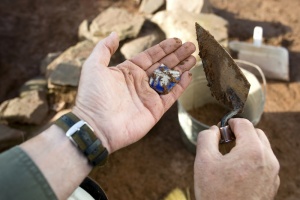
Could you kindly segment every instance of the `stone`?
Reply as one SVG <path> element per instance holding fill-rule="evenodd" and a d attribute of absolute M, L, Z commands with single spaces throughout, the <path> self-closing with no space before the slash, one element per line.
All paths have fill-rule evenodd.
<path fill-rule="evenodd" d="M 57 112 L 65 108 L 74 104 L 75 100 L 82 66 L 84 62 L 88 57 L 96 44 L 89 40 L 84 40 L 69 48 L 61 54 L 61 55 L 48 65 L 47 70 L 46 77 L 47 79 L 48 93 L 50 109 Z"/>
<path fill-rule="evenodd" d="M 201 11 L 201 13 L 213 13 L 213 9 L 211 4 L 210 1 L 211 0 L 204 0 L 203 5 Z"/>
<path fill-rule="evenodd" d="M 49 95 L 48 93 L 50 110 L 52 110 L 56 112 L 58 112 L 66 108 L 68 108 L 72 107 L 75 103 L 75 101 L 77 93 L 77 89 L 76 87 L 64 86 L 55 86 L 55 87 L 49 90 Z"/>
<path fill-rule="evenodd" d="M 0 107 L 1 107 L 0 112 L 0 118 L 7 121 L 9 123 L 33 124 L 37 125 L 41 124 L 47 115 L 48 113 L 48 104 L 46 98 L 46 94 L 37 90 L 27 91 L 26 95 L 5 101 Z"/>
<path fill-rule="evenodd" d="M 114 31 L 118 33 L 120 41 L 121 40 L 123 40 L 127 38 L 135 38 L 139 33 L 145 20 L 145 19 L 142 15 L 129 13 L 126 9 L 111 7 L 98 15 L 92 22 L 89 28 L 90 32 L 92 36 L 91 40 L 95 42 L 100 41 L 98 40 L 102 39 L 107 36 L 112 32 Z"/>
<path fill-rule="evenodd" d="M 25 132 L 15 129 L 3 124 L 0 124 L 0 152 L 2 152 L 16 145 L 20 144 L 25 141 L 25 136 L 26 136 Z"/>
<path fill-rule="evenodd" d="M 171 90 L 180 80 L 180 72 L 178 71 L 169 69 L 168 67 L 163 64 L 161 64 L 153 73 L 150 77 L 149 82 L 150 87 L 154 89 L 157 93 L 162 94 L 168 94 Z"/>
<path fill-rule="evenodd" d="M 51 74 L 49 77 L 49 80 L 52 84 L 59 85 L 78 86 L 79 82 L 80 73 L 81 71 L 81 67 L 83 63 L 81 60 L 77 59 L 73 60 L 71 60 L 59 63 L 56 67 L 56 68 Z"/>
<path fill-rule="evenodd" d="M 166 0 L 166 10 L 171 11 L 185 10 L 185 11 L 194 13 L 198 14 L 201 13 L 202 8 L 205 3 L 204 1 L 209 1 L 207 0 L 172 0 Z"/>
<path fill-rule="evenodd" d="M 154 13 L 156 11 L 165 4 L 164 0 L 143 0 L 140 6 L 139 11 L 143 13 L 150 14 Z"/>
<path fill-rule="evenodd" d="M 142 0 L 134 0 L 135 5 L 140 5 L 141 1 Z"/>
<path fill-rule="evenodd" d="M 164 34 L 157 25 L 154 24 L 149 22 L 146 22 L 139 35 L 137 38 L 130 41 L 126 43 L 122 46 L 120 50 L 123 55 L 126 59 L 130 59 L 134 56 L 143 51 L 151 47 L 165 39 L 165 35 Z"/>
<path fill-rule="evenodd" d="M 58 51 L 60 52 L 56 52 L 48 53 L 47 55 L 42 61 L 40 67 L 40 69 L 41 75 L 45 75 L 46 74 L 47 66 L 61 54 L 63 52 Z"/>
<path fill-rule="evenodd" d="M 181 10 L 176 12 L 170 11 L 161 11 L 155 14 L 151 19 L 151 21 L 157 24 L 165 33 L 167 38 L 175 37 L 179 38 L 184 42 L 190 41 L 194 43 L 197 49 L 193 55 L 194 55 L 199 62 L 200 58 L 198 55 L 199 51 L 197 42 L 196 37 L 195 22 L 199 23 L 203 27 L 210 32 L 219 43 L 227 49 L 228 43 L 228 37 L 227 28 L 228 22 L 224 19 L 216 15 L 212 14 L 196 14 Z"/>
<path fill-rule="evenodd" d="M 84 62 L 90 54 L 93 49 L 95 45 L 92 41 L 85 40 L 69 48 L 61 54 L 61 55 L 48 65 L 46 74 L 48 82 L 48 88 L 52 88 L 56 85 L 77 87 L 78 86 L 81 69 Z"/>
<path fill-rule="evenodd" d="M 35 90 L 40 91 L 46 93 L 47 93 L 47 82 L 46 78 L 42 77 L 36 77 L 24 83 L 20 90 L 19 95 L 21 97 L 26 96 L 28 91 L 29 92 Z"/>
<path fill-rule="evenodd" d="M 160 41 L 155 33 L 154 33 L 144 36 L 143 36 L 133 40 L 126 43 L 122 46 L 120 51 L 124 56 L 127 59 L 129 59 L 148 48 L 156 44 Z"/>
<path fill-rule="evenodd" d="M 89 23 L 87 19 L 86 19 L 82 21 L 78 28 L 78 37 L 80 41 L 88 39 L 91 39 L 92 37 L 92 35 L 89 30 Z"/>

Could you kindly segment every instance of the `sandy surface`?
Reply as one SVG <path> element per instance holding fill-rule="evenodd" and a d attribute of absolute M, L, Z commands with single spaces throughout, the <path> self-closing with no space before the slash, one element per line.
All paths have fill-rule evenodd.
<path fill-rule="evenodd" d="M 291 200 L 300 198 L 300 151 L 299 147 L 300 137 L 300 83 L 295 81 L 300 81 L 300 54 L 299 23 L 300 15 L 299 8 L 300 0 L 245 0 L 241 1 L 237 0 L 212 0 L 213 11 L 229 21 L 229 34 L 231 39 L 238 39 L 244 41 L 251 41 L 252 33 L 254 26 L 259 25 L 264 27 L 265 43 L 275 45 L 281 45 L 289 49 L 290 59 L 290 73 L 292 81 L 288 83 L 272 81 L 268 81 L 267 92 L 267 99 L 264 112 L 258 127 L 263 129 L 267 133 L 274 151 L 280 162 L 281 168 L 280 172 L 281 184 L 276 200 L 286 199 Z M 0 5 L 0 20 L 3 24 L 0 29 L 0 61 L 1 66 L 0 71 L 0 101 L 16 94 L 20 84 L 26 80 L 39 74 L 38 65 L 47 52 L 60 51 L 77 42 L 77 27 L 84 18 L 94 18 L 98 12 L 110 6 L 112 1 L 104 0 L 99 1 L 67 0 L 66 1 L 54 0 L 50 2 L 22 0 L 16 0 L 13 5 L 10 0 Z M 177 108 L 175 104 L 163 117 L 147 136 L 140 141 L 111 155 L 108 164 L 104 167 L 93 170 L 91 175 L 106 191 L 109 199 L 127 200 L 132 199 L 161 199 L 169 192 L 176 187 L 184 189 L 189 188 L 193 195 L 193 169 L 194 155 L 187 151 L 182 141 L 177 116 Z M 122 6 L 134 11 L 136 8 L 131 0 L 124 1 L 114 1 L 116 6 Z"/>

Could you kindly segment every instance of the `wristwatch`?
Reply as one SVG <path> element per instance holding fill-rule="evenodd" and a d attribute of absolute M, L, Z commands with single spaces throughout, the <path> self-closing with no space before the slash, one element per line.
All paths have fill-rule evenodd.
<path fill-rule="evenodd" d="M 93 129 L 92 129 L 88 123 L 80 119 L 75 115 L 71 112 L 68 113 L 62 116 L 57 120 L 56 119 L 55 124 L 61 128 L 66 132 L 66 136 L 71 140 L 74 145 L 78 147 L 81 151 L 87 158 L 90 164 L 94 166 L 101 166 L 105 164 L 108 158 L 108 153 L 107 149 L 103 146 L 101 142 L 96 136 Z"/>

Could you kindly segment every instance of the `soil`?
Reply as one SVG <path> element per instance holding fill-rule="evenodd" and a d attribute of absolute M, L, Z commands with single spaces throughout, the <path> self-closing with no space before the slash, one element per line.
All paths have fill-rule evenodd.
<path fill-rule="evenodd" d="M 280 173 L 281 183 L 276 199 L 300 199 L 300 150 L 299 146 L 300 140 L 300 82 L 300 48 L 300 24 L 299 0 L 242 0 L 211 0 L 213 12 L 229 21 L 229 35 L 231 40 L 235 39 L 251 42 L 253 28 L 257 25 L 264 27 L 265 43 L 277 46 L 281 45 L 288 49 L 290 58 L 290 82 L 268 81 L 267 90 L 267 98 L 264 113 L 257 127 L 263 129 L 269 138 L 274 152 L 279 160 L 281 167 Z M 2 25 L 0 29 L 0 81 L 0 102 L 16 95 L 19 88 L 23 82 L 39 74 L 39 65 L 41 61 L 48 52 L 62 51 L 77 42 L 77 28 L 81 21 L 86 18 L 91 19 L 104 9 L 112 5 L 124 7 L 133 12 L 138 9 L 133 0 L 116 1 L 104 0 L 99 1 L 71 0 L 62 1 L 58 0 L 47 1 L 31 0 L 16 0 L 14 1 L 3 1 L 0 5 L 0 21 Z M 177 108 L 175 104 L 170 109 L 147 135 L 140 141 L 111 155 L 107 165 L 93 170 L 90 175 L 103 187 L 110 199 L 152 199 L 162 199 L 169 192 L 176 187 L 184 189 L 188 188 L 193 195 L 193 169 L 194 155 L 189 152 L 182 142 L 177 115 Z"/>
<path fill-rule="evenodd" d="M 186 111 L 194 118 L 200 122 L 210 126 L 214 125 L 221 121 L 222 118 L 229 110 L 225 108 L 219 104 L 213 103 L 209 103 L 200 107 L 194 108 L 191 110 Z"/>

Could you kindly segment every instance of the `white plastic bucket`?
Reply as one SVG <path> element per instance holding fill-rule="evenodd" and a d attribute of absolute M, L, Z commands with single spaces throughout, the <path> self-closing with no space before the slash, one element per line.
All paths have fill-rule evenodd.
<path fill-rule="evenodd" d="M 194 108 L 198 108 L 208 103 L 212 103 L 221 104 L 212 97 L 209 87 L 207 86 L 207 82 L 203 67 L 201 62 L 194 67 L 191 71 L 193 77 L 192 81 L 186 90 L 178 100 L 178 115 L 179 123 L 181 127 L 181 132 L 183 140 L 187 147 L 190 151 L 194 152 L 196 151 L 197 137 L 198 133 L 203 130 L 210 128 L 208 125 L 196 119 L 189 114 L 188 111 Z M 249 120 L 255 125 L 259 122 L 264 109 L 266 93 L 266 83 L 264 75 L 260 68 L 256 65 L 245 61 L 239 60 L 235 60 L 238 65 L 242 70 L 247 79 L 251 85 L 248 97 L 244 108 L 244 112 L 238 116 L 245 118 Z M 262 85 L 260 82 L 254 74 L 259 74 L 262 81 Z M 215 124 L 216 124 L 220 121 L 216 121 Z M 253 73 L 255 69 L 256 73 Z"/>

